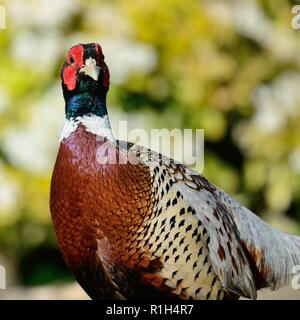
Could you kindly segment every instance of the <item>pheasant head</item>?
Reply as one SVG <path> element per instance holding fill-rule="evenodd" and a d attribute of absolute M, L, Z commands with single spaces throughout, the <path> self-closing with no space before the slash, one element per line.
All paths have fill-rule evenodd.
<path fill-rule="evenodd" d="M 68 119 L 79 117 L 86 115 L 102 116 L 106 114 L 105 101 L 106 95 L 109 88 L 109 71 L 104 59 L 101 46 L 99 44 L 92 43 L 88 44 L 79 44 L 71 48 L 68 52 L 64 63 L 62 69 L 61 75 L 63 92 L 66 103 L 65 111 L 67 120 Z"/>

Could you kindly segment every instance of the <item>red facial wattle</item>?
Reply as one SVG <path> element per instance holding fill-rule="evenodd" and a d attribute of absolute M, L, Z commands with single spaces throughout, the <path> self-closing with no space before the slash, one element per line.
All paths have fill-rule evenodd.
<path fill-rule="evenodd" d="M 71 91 L 75 89 L 76 85 L 76 70 L 72 67 L 65 67 L 64 71 L 63 69 L 63 74 L 64 84 L 66 85 L 67 89 Z"/>
<path fill-rule="evenodd" d="M 67 64 L 64 69 L 63 72 L 63 81 L 69 91 L 74 90 L 76 86 L 77 74 L 78 70 L 83 67 L 84 64 L 83 59 L 84 51 L 83 46 L 79 45 L 70 49 L 67 56 Z"/>

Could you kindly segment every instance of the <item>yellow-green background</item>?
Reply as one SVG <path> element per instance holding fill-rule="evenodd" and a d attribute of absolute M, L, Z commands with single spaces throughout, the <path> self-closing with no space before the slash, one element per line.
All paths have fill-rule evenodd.
<path fill-rule="evenodd" d="M 0 263 L 7 267 L 9 286 L 32 286 L 65 282 L 73 280 L 64 265 L 57 249 L 49 212 L 49 184 L 58 145 L 58 138 L 64 115 L 64 104 L 60 87 L 60 68 L 69 47 L 80 42 L 100 42 L 112 75 L 108 101 L 114 129 L 118 120 L 128 119 L 132 128 L 205 128 L 205 176 L 271 223 L 289 232 L 300 234 L 300 31 L 293 30 L 291 9 L 298 1 L 276 0 L 222 0 L 150 0 L 111 0 L 107 1 L 85 0 L 10 0 L 1 2 L 7 10 L 7 30 L 0 30 Z"/>

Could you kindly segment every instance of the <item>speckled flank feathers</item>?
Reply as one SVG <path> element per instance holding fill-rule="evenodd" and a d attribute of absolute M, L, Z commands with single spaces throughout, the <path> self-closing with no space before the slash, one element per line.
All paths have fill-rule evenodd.
<path fill-rule="evenodd" d="M 183 165 L 152 151 L 134 144 L 114 140 L 109 124 L 105 100 L 109 82 L 109 75 L 100 46 L 93 44 L 75 46 L 69 51 L 62 73 L 63 90 L 66 101 L 66 121 L 52 178 L 50 201 L 51 213 L 59 247 L 67 265 L 86 292 L 94 299 L 235 299 L 241 296 L 255 299 L 257 290 L 266 287 L 275 289 L 290 282 L 293 266 L 300 263 L 300 238 L 274 229 L 196 172 Z M 98 161 L 103 158 L 108 159 L 113 155 L 118 159 L 128 159 L 127 164 Z M 97 61 L 97 65 L 89 63 L 89 69 L 83 66 L 83 61 Z M 94 75 L 100 70 L 99 79 Z"/>

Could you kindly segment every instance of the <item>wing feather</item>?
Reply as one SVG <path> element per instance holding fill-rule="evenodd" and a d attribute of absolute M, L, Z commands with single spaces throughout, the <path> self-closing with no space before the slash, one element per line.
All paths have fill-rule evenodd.
<path fill-rule="evenodd" d="M 184 198 L 194 209 L 199 219 L 208 231 L 211 240 L 209 244 L 210 255 L 214 270 L 219 277 L 224 288 L 239 295 L 256 299 L 256 290 L 265 287 L 276 289 L 289 283 L 291 279 L 293 267 L 300 264 L 300 238 L 280 231 L 267 224 L 260 218 L 196 172 L 177 162 L 158 153 L 137 145 L 131 144 L 128 149 L 152 169 L 158 165 L 162 166 L 170 176 L 176 179 L 176 187 L 182 194 Z"/>

